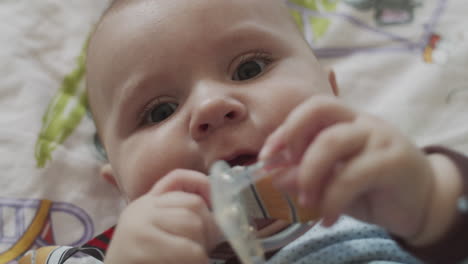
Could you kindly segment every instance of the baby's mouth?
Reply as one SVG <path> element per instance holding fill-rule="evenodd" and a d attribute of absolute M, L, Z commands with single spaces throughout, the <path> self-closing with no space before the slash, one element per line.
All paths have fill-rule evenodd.
<path fill-rule="evenodd" d="M 253 164 L 257 161 L 257 155 L 255 154 L 243 154 L 236 156 L 236 157 L 227 161 L 228 163 L 231 167 L 238 166 L 247 166 Z"/>

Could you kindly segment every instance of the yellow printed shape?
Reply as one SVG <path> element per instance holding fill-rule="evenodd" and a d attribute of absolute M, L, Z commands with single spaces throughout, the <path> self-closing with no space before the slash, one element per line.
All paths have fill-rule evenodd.
<path fill-rule="evenodd" d="M 51 201 L 47 200 L 42 200 L 39 206 L 39 208 L 34 218 L 29 226 L 21 238 L 9 249 L 5 252 L 0 254 L 0 263 L 7 263 L 16 259 L 30 249 L 34 242 L 40 234 L 44 227 L 47 221 L 52 203 Z"/>
<path fill-rule="evenodd" d="M 337 0 L 290 0 L 290 2 L 313 11 L 332 11 L 336 10 L 338 2 Z M 312 17 L 308 19 L 315 37 L 315 41 L 321 38 L 326 34 L 331 23 L 330 19 L 326 18 L 318 17 Z M 303 32 L 304 26 L 301 16 L 300 12 L 296 10 L 292 10 L 291 12 L 294 19 Z"/>

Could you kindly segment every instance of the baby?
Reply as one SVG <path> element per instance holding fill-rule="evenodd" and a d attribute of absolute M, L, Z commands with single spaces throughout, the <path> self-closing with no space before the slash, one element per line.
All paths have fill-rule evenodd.
<path fill-rule="evenodd" d="M 232 165 L 245 165 L 283 153 L 290 165 L 298 168 L 297 173 L 275 176 L 274 183 L 277 188 L 297 197 L 302 206 L 320 212 L 323 226 L 330 227 L 344 214 L 374 225 L 370 226 L 350 219 L 340 220 L 336 228 L 343 222 L 372 236 L 357 239 L 355 248 L 345 228 L 337 232 L 316 226 L 298 245 L 309 245 L 311 252 L 299 253 L 289 246 L 271 259 L 272 263 L 366 263 L 374 261 L 397 263 L 419 263 L 417 259 L 403 251 L 378 225 L 397 238 L 409 250 L 426 247 L 441 240 L 458 217 L 456 202 L 463 192 L 462 174 L 449 154 L 425 153 L 385 122 L 367 114 L 353 110 L 337 98 L 339 93 L 334 74 L 323 71 L 290 15 L 283 0 L 121 0 L 114 3 L 102 19 L 90 42 L 87 67 L 89 103 L 110 163 L 101 171 L 104 177 L 117 185 L 128 201 L 128 205 L 121 215 L 104 263 L 208 263 L 210 254 L 223 239 L 210 211 L 208 169 L 217 160 L 226 160 Z M 326 259 L 312 249 L 322 250 L 326 241 L 339 244 L 334 252 L 342 261 Z"/>

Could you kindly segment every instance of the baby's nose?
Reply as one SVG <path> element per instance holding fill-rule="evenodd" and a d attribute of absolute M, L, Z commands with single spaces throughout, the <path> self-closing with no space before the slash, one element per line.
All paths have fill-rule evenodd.
<path fill-rule="evenodd" d="M 214 98 L 209 98 L 201 104 L 194 110 L 190 125 L 190 133 L 193 139 L 197 140 L 201 140 L 216 130 L 228 124 L 234 124 L 244 119 L 247 111 L 244 104 L 233 98 L 218 97 Z"/>

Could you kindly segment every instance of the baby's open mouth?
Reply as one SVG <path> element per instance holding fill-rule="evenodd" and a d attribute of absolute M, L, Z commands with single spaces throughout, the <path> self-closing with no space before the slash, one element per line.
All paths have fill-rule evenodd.
<path fill-rule="evenodd" d="M 247 166 L 253 164 L 257 161 L 257 155 L 255 154 L 243 154 L 236 156 L 236 157 L 227 161 L 228 163 L 231 167 L 238 166 Z"/>

